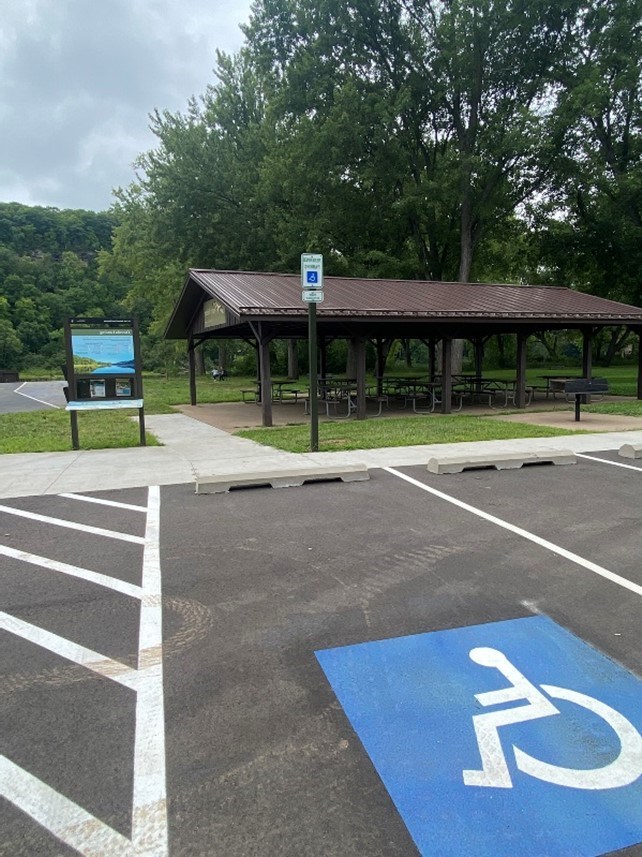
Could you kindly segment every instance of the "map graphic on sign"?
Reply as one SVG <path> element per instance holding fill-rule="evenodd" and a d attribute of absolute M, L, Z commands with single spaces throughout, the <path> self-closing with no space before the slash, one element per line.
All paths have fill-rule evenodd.
<path fill-rule="evenodd" d="M 510 857 L 592 857 L 642 842 L 642 681 L 543 615 L 318 651 L 317 658 L 422 855 Z"/>
<path fill-rule="evenodd" d="M 71 327 L 71 346 L 73 355 L 74 373 L 79 374 L 134 374 L 135 370 L 134 343 L 134 337 L 132 328 L 115 329 L 111 328 L 97 328 L 77 327 Z"/>

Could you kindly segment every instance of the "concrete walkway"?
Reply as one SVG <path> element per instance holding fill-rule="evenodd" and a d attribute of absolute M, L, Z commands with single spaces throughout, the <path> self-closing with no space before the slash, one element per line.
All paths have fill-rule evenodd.
<path fill-rule="evenodd" d="M 0 498 L 72 492 L 87 492 L 138 486 L 192 483 L 197 475 L 204 476 L 281 468 L 362 464 L 373 467 L 425 464 L 432 455 L 456 452 L 518 451 L 529 450 L 545 451 L 569 449 L 580 453 L 618 448 L 625 443 L 642 443 L 642 426 L 637 430 L 615 430 L 555 438 L 521 439 L 455 444 L 425 445 L 354 451 L 295 454 L 281 452 L 229 434 L 221 429 L 193 419 L 183 414 L 147 416 L 147 427 L 164 446 L 110 450 L 0 455 Z M 581 426 L 585 431 L 591 426 L 588 420 Z"/>

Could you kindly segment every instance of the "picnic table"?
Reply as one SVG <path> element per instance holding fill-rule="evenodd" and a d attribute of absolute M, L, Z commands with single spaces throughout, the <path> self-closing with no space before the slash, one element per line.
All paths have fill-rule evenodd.
<path fill-rule="evenodd" d="M 357 385 L 355 379 L 324 378 L 319 380 L 319 401 L 325 405 L 327 415 L 330 416 L 330 409 L 333 407 L 338 416 L 339 408 L 345 405 L 346 409 L 346 419 L 356 408 Z"/>
<path fill-rule="evenodd" d="M 276 402 L 281 402 L 289 400 L 296 402 L 299 395 L 302 391 L 301 387 L 296 387 L 296 382 L 289 380 L 277 380 L 271 382 L 272 390 L 272 400 Z"/>
<path fill-rule="evenodd" d="M 510 401 L 515 402 L 516 387 L 517 383 L 515 379 L 508 379 L 468 374 L 465 373 L 453 376 L 453 390 L 460 390 L 465 396 L 482 401 L 488 400 L 488 407 L 494 407 L 496 400 L 503 398 L 499 405 L 506 408 Z"/>

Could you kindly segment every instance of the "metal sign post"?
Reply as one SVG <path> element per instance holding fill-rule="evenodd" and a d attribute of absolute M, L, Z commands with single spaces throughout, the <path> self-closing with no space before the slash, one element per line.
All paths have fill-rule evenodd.
<path fill-rule="evenodd" d="M 316 304 L 322 302 L 324 298 L 323 289 L 323 256 L 319 254 L 301 254 L 301 276 L 302 300 L 308 303 L 308 315 L 309 327 L 308 336 L 309 350 L 310 420 L 310 452 L 318 451 L 318 382 L 317 359 L 317 335 Z"/>

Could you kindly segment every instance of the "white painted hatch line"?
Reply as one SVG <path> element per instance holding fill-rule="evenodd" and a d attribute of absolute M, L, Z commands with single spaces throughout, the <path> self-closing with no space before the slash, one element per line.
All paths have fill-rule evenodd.
<path fill-rule="evenodd" d="M 536 544 L 642 597 L 642 586 L 635 583 L 551 542 L 460 500 L 454 497 L 425 484 L 391 467 L 383 467 L 385 471 L 433 495 Z"/>
<path fill-rule="evenodd" d="M 575 453 L 577 457 L 583 458 L 589 460 L 600 463 L 636 471 L 639 473 L 642 472 L 642 468 L 621 462 L 617 462 L 582 453 Z"/>
<path fill-rule="evenodd" d="M 124 836 L 101 822 L 81 807 L 59 793 L 42 781 L 4 757 L 0 755 L 0 794 L 5 794 L 17 806 L 60 840 L 78 851 L 86 857 L 105 857 L 105 855 L 118 855 L 124 857 L 136 857 L 132 843 Z"/>
<path fill-rule="evenodd" d="M 67 639 L 4 612 L 0 611 L 0 628 L 83 667 L 130 688 L 136 689 L 137 671 L 123 663 L 107 657 Z"/>
<path fill-rule="evenodd" d="M 47 570 L 59 572 L 69 576 L 85 580 L 134 598 L 141 599 L 144 593 L 140 586 L 106 575 L 83 568 L 6 546 L 0 544 L 0 555 L 28 563 Z"/>
<path fill-rule="evenodd" d="M 0 627 L 52 652 L 131 689 L 136 695 L 132 806 L 132 834 L 130 840 L 4 756 L 0 756 L 0 794 L 56 837 L 85 857 L 168 857 L 168 840 L 162 652 L 162 612 L 159 532 L 160 514 L 160 487 L 152 485 L 149 489 L 145 538 L 130 537 L 143 544 L 142 585 L 125 592 L 140 601 L 139 648 L 136 669 L 114 660 L 8 614 L 0 612 Z M 49 569 L 80 576 L 87 571 L 47 559 Z M 111 532 L 83 526 L 84 530 L 101 536 Z M 32 515 L 34 519 L 48 523 L 58 520 Z M 90 580 L 85 574 L 85 579 L 103 585 L 112 578 Z"/>
<path fill-rule="evenodd" d="M 43 515 L 21 509 L 0 505 L 0 512 L 17 516 L 43 523 L 70 529 L 94 535 L 97 535 L 138 544 L 146 543 L 143 537 L 135 536 L 130 534 L 82 524 L 66 520 Z"/>
<path fill-rule="evenodd" d="M 68 499 L 107 506 L 125 510 L 134 511 L 143 513 L 147 513 L 147 508 L 142 506 L 94 497 L 87 495 L 80 495 L 73 493 L 61 493 L 58 496 Z"/>
<path fill-rule="evenodd" d="M 21 391 L 22 389 L 28 382 L 23 382 L 20 387 L 16 388 L 13 392 L 21 396 L 45 405 L 55 409 L 60 409 L 60 406 L 51 403 L 41 399 L 35 397 Z"/>

